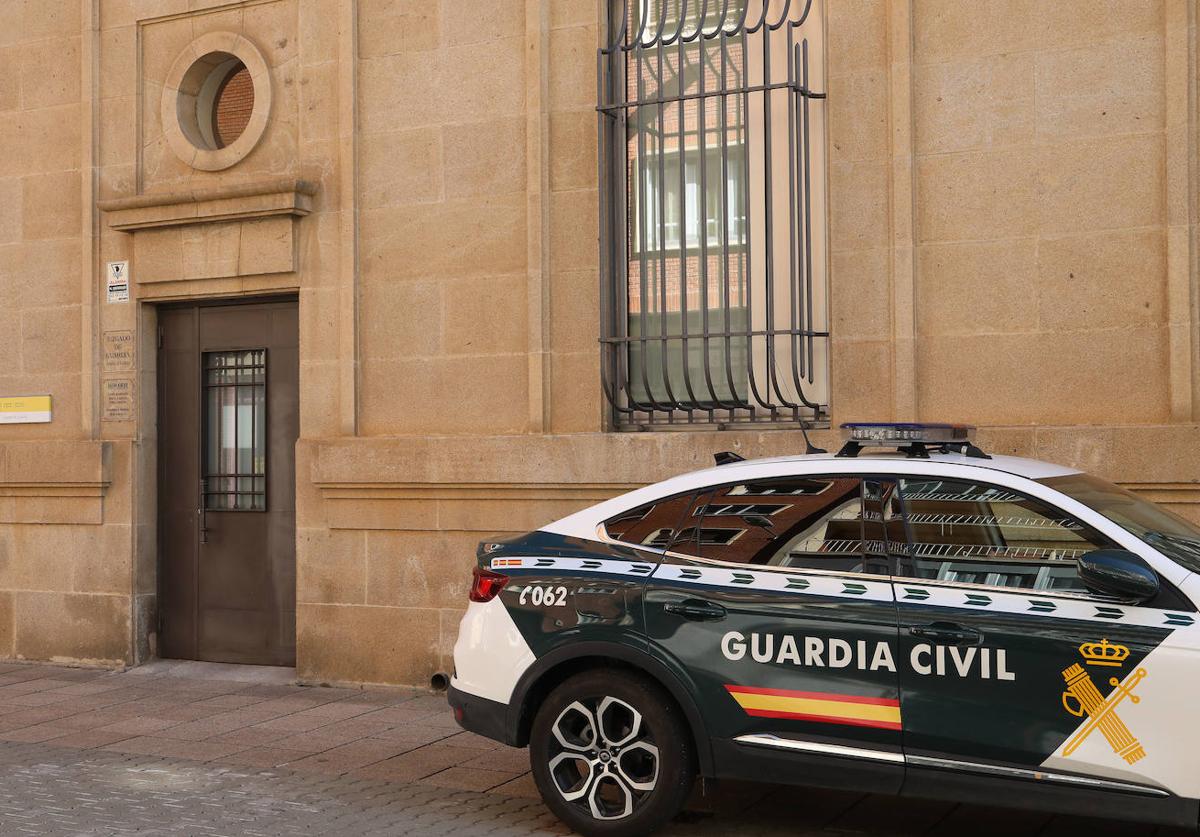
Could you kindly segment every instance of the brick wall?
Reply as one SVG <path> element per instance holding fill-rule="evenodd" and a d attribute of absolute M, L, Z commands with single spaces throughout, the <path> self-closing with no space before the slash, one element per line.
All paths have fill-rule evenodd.
<path fill-rule="evenodd" d="M 245 129 L 249 121 L 254 106 L 254 87 L 249 71 L 244 65 L 231 75 L 218 95 L 215 108 L 215 133 L 220 147 L 225 147 L 235 141 Z"/>

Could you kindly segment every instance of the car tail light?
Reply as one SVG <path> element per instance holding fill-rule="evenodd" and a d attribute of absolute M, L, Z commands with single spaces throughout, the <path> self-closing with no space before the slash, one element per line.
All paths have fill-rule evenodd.
<path fill-rule="evenodd" d="M 508 581 L 509 577 L 484 568 L 476 567 L 473 573 L 473 581 L 469 597 L 470 601 L 484 603 L 489 602 L 497 596 Z"/>

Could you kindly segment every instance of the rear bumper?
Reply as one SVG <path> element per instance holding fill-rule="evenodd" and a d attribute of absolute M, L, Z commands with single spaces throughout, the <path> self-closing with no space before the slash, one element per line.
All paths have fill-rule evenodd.
<path fill-rule="evenodd" d="M 456 721 L 463 729 L 505 744 L 510 744 L 510 739 L 507 721 L 508 715 L 508 706 L 461 690 L 452 685 L 448 689 L 447 697 L 449 705 L 453 708 Z"/>

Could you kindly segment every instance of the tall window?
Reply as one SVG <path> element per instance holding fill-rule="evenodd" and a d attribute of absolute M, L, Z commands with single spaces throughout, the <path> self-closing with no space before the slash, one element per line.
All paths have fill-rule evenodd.
<path fill-rule="evenodd" d="M 818 0 L 610 0 L 609 38 L 600 54 L 603 272 L 602 329 L 604 386 L 616 427 L 629 428 L 682 423 L 716 424 L 822 418 L 827 400 L 826 231 L 822 15 Z"/>

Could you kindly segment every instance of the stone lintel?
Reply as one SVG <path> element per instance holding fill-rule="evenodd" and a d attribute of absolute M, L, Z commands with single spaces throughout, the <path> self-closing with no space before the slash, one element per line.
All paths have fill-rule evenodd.
<path fill-rule="evenodd" d="M 151 193 L 100 201 L 97 206 L 108 215 L 110 228 L 125 232 L 164 227 L 179 226 L 210 222 L 243 220 L 283 215 L 302 216 L 310 213 L 317 184 L 303 179 L 279 179 L 228 186 L 199 188 L 159 193 Z"/>
<path fill-rule="evenodd" d="M 208 280 L 296 272 L 297 249 L 295 245 L 294 219 L 285 215 L 258 217 L 228 221 L 199 223 L 187 226 L 144 228 L 133 236 L 134 265 L 133 280 L 142 288 L 153 283 L 172 283 L 189 280 Z"/>

